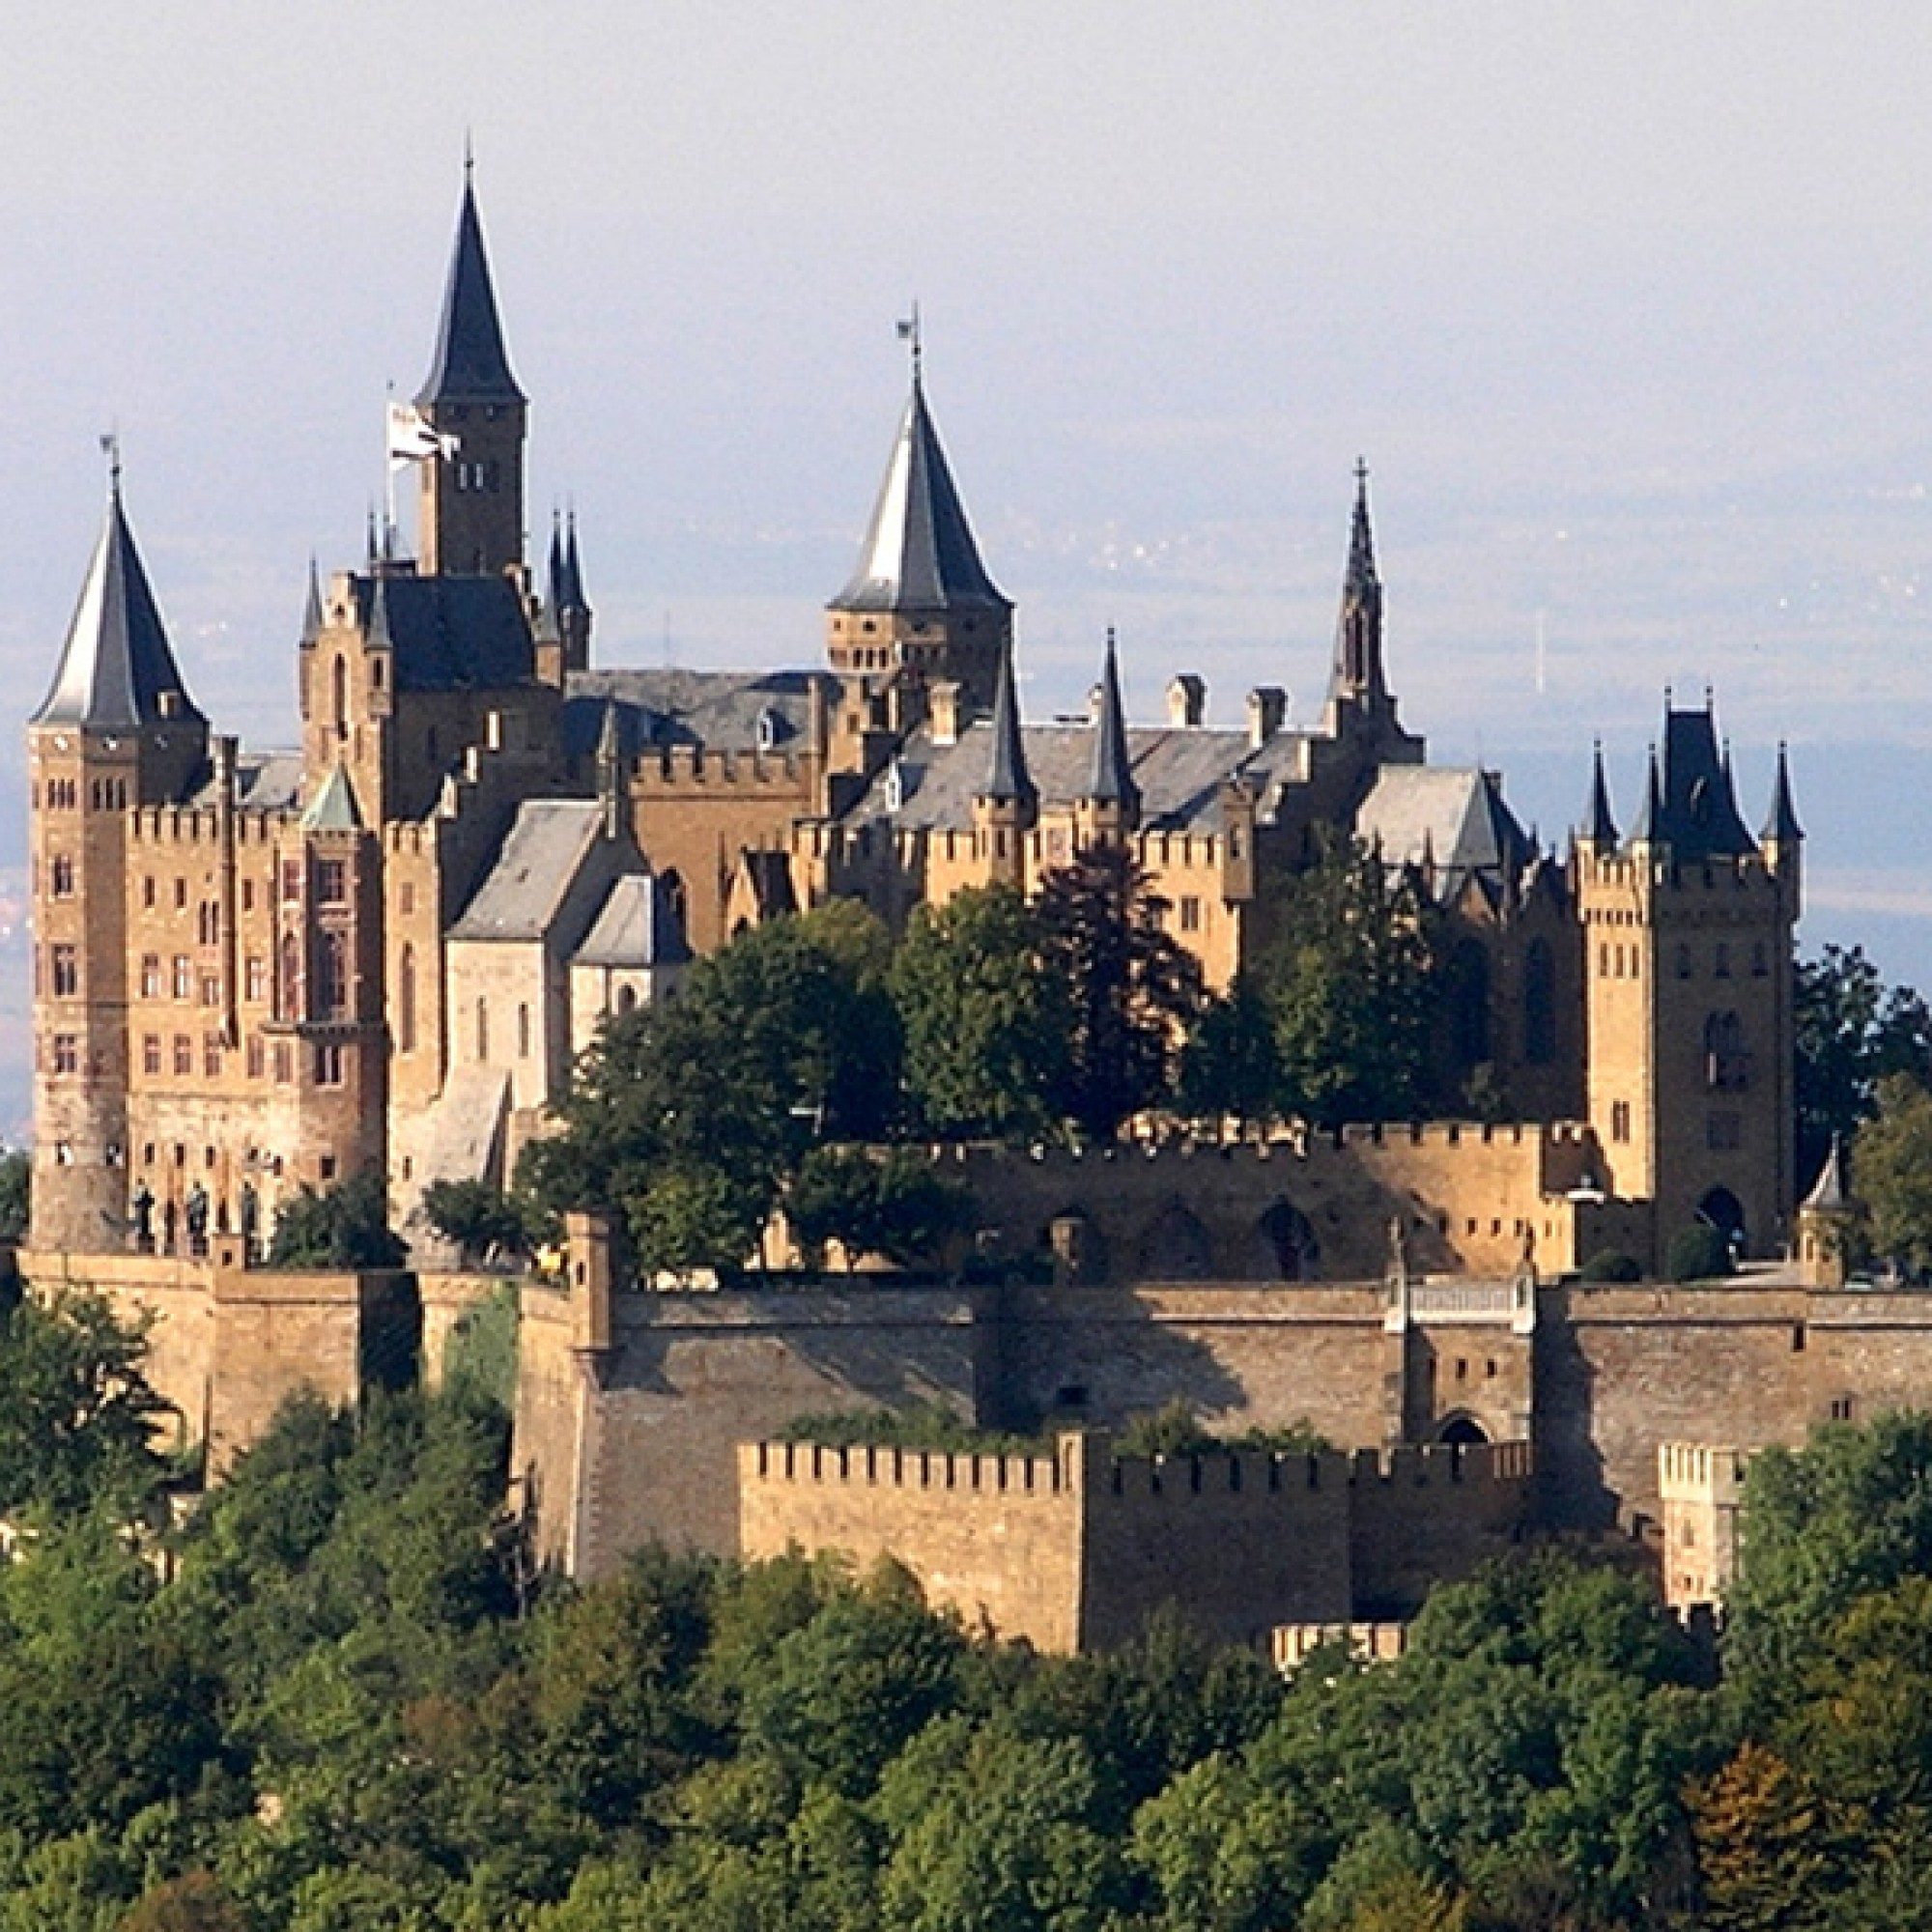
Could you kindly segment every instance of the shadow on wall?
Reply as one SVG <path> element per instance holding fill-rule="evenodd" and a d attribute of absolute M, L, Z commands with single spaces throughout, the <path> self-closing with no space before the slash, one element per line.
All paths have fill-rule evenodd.
<path fill-rule="evenodd" d="M 1605 1459 L 1596 1441 L 1597 1372 L 1585 1353 L 1569 1316 L 1570 1291 L 1553 1291 L 1536 1326 L 1533 1348 L 1533 1438 L 1537 1445 L 1538 1519 L 1552 1528 L 1605 1534 L 1617 1527 L 1619 1497 L 1606 1484 Z"/>

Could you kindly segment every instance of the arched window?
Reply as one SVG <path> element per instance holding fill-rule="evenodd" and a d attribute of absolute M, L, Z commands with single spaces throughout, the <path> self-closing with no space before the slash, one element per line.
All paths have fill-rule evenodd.
<path fill-rule="evenodd" d="M 1470 1067 L 1492 1060 L 1490 1019 L 1490 963 L 1487 950 L 1474 939 L 1465 939 L 1455 948 L 1450 964 L 1450 1018 L 1452 1050 L 1460 1066 Z"/>
<path fill-rule="evenodd" d="M 1525 1064 L 1536 1065 L 1549 1065 L 1556 1058 L 1556 980 L 1553 953 L 1548 941 L 1540 937 L 1531 941 L 1525 952 L 1523 975 L 1523 1032 Z"/>
<path fill-rule="evenodd" d="M 1747 1085 L 1749 1067 L 1742 1022 L 1735 1010 L 1713 1012 L 1705 1022 L 1704 1038 L 1707 1084 L 1714 1090 L 1734 1091 Z"/>
<path fill-rule="evenodd" d="M 416 1015 L 415 955 L 413 946 L 406 943 L 402 949 L 398 968 L 398 1004 L 397 1026 L 398 1050 L 406 1054 L 415 1050 Z"/>

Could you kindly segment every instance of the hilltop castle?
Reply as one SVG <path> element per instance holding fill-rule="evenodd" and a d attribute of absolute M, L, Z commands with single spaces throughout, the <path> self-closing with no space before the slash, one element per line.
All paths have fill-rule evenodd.
<path fill-rule="evenodd" d="M 1699 1214 L 1757 1253 L 1785 1243 L 1792 1202 L 1790 969 L 1802 843 L 1782 759 L 1764 833 L 1747 830 L 1709 707 L 1668 710 L 1640 811 L 1620 833 L 1598 760 L 1584 822 L 1564 854 L 1540 851 L 1510 811 L 1495 773 L 1430 765 L 1392 690 L 1365 474 L 1358 474 L 1329 694 L 1314 729 L 1287 730 L 1281 688 L 1258 684 L 1239 731 L 1208 726 L 1201 680 L 1176 675 L 1160 724 L 1129 725 L 1110 638 L 1087 719 L 1023 723 L 1014 679 L 1013 606 L 988 572 L 938 437 L 919 361 L 855 575 L 827 607 L 825 668 L 732 672 L 592 668 L 592 619 L 575 523 L 553 531 L 541 583 L 526 550 L 524 461 L 528 404 L 510 365 L 474 195 L 466 181 L 435 352 L 415 403 L 420 497 L 417 555 L 382 531 L 359 566 L 312 582 L 298 641 L 300 750 L 256 754 L 217 732 L 186 688 L 113 476 L 103 527 L 49 692 L 29 724 L 37 1070 L 33 1250 L 68 1256 L 263 1238 L 289 1192 L 378 1167 L 404 1207 L 431 1178 L 502 1174 L 605 1015 L 663 995 L 689 958 L 752 923 L 846 894 L 900 925 L 913 907 L 992 880 L 1028 890 L 1085 844 L 1127 841 L 1215 986 L 1276 940 L 1283 881 L 1307 861 L 1318 828 L 1341 828 L 1414 871 L 1449 915 L 1449 1074 L 1480 1069 L 1512 1119 L 1570 1122 L 1582 1154 L 1532 1183 L 1517 1235 L 1545 1188 L 1622 1204 L 1640 1259 Z M 1493 1219 L 1493 1181 L 1435 1154 L 1412 1191 L 1443 1229 Z"/>

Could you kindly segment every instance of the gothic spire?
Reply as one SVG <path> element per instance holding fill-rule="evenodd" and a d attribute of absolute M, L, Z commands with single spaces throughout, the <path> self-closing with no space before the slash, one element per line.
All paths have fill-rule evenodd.
<path fill-rule="evenodd" d="M 1794 844 L 1805 837 L 1796 814 L 1790 782 L 1786 746 L 1779 742 L 1773 799 L 1770 812 L 1760 836 L 1765 842 L 1776 841 L 1780 845 Z"/>
<path fill-rule="evenodd" d="M 155 598 L 123 508 L 118 453 L 112 463 L 106 513 L 52 685 L 31 723 L 128 728 L 201 716 L 187 695 Z"/>
<path fill-rule="evenodd" d="M 987 775 L 980 796 L 992 802 L 1014 803 L 1029 807 L 1037 804 L 1037 792 L 1027 764 L 1015 693 L 1011 649 L 1003 652 L 991 723 L 991 743 Z"/>
<path fill-rule="evenodd" d="M 1614 850 L 1620 837 L 1613 814 L 1603 756 L 1602 741 L 1596 740 L 1593 750 L 1593 770 L 1590 793 L 1582 832 L 1584 842 L 1603 852 Z"/>
<path fill-rule="evenodd" d="M 324 612 L 317 563 L 312 552 L 308 566 L 306 600 L 300 637 L 301 643 L 313 643 L 319 637 L 324 626 Z"/>
<path fill-rule="evenodd" d="M 587 612 L 589 608 L 583 582 L 575 511 L 573 507 L 567 514 L 565 543 L 563 556 L 567 590 L 566 609 Z"/>
<path fill-rule="evenodd" d="M 921 369 L 915 362 L 910 394 L 863 546 L 858 570 L 831 604 L 834 610 L 880 611 L 945 611 L 965 607 L 1006 611 L 1011 606 L 987 575 L 927 407 Z"/>
<path fill-rule="evenodd" d="M 450 400 L 521 403 L 526 400 L 509 367 L 469 168 L 467 163 L 455 242 L 432 366 L 415 400 L 420 407 Z"/>
<path fill-rule="evenodd" d="M 1085 798 L 1094 802 L 1122 806 L 1131 812 L 1138 809 L 1140 793 L 1133 777 L 1120 684 L 1116 638 L 1112 627 L 1108 629 L 1097 712 L 1094 721 L 1094 761 Z"/>
<path fill-rule="evenodd" d="M 1659 842 L 1664 832 L 1663 793 L 1657 748 L 1653 743 L 1650 752 L 1644 803 L 1631 833 L 1632 844 Z"/>
<path fill-rule="evenodd" d="M 1367 492 L 1368 469 L 1359 458 L 1355 469 L 1357 487 L 1351 521 L 1350 540 L 1338 622 L 1332 696 L 1382 705 L 1388 697 L 1382 654 L 1382 588 L 1378 572 Z"/>
<path fill-rule="evenodd" d="M 613 838 L 621 835 L 623 823 L 623 760 L 621 733 L 616 701 L 606 698 L 595 754 L 596 782 L 605 837 Z"/>

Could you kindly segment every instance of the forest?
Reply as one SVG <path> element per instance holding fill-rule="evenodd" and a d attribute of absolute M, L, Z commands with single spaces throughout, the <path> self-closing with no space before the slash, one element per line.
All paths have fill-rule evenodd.
<path fill-rule="evenodd" d="M 180 1470 L 157 1451 L 139 1342 L 85 1298 L 14 1307 L 0 1335 L 0 1509 L 12 1554 L 0 1567 L 0 1932 L 1359 1932 L 1437 1929 L 1932 1927 L 1932 1419 L 1894 1415 L 1755 1460 L 1748 1482 L 1749 1565 L 1715 1646 L 1680 1629 L 1631 1562 L 1541 1548 L 1431 1597 L 1401 1661 L 1365 1667 L 1325 1650 L 1286 1682 L 1246 1652 L 1209 1652 L 1165 1622 L 1116 1655 L 1048 1659 L 928 1609 L 904 1573 L 793 1559 L 751 1567 L 654 1553 L 582 1588 L 534 1570 L 505 1479 L 506 1425 L 488 1350 L 458 1354 L 443 1391 L 373 1396 L 357 1413 L 296 1404 L 222 1485 L 187 1506 Z"/>

